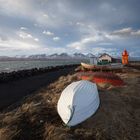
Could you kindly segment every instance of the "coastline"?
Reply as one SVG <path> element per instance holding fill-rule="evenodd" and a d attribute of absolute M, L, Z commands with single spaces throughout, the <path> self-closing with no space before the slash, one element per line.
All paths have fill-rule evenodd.
<path fill-rule="evenodd" d="M 32 93 L 32 94 L 21 100 L 19 104 L 15 107 L 7 109 L 0 113 L 0 133 L 1 139 L 10 140 L 16 139 L 43 140 L 43 139 L 48 140 L 64 140 L 71 139 L 75 140 L 80 139 L 102 139 L 106 140 L 111 139 L 124 139 L 137 140 L 140 136 L 139 131 L 139 127 L 140 117 L 139 119 L 140 112 L 139 108 L 140 104 L 139 100 L 140 93 L 138 92 L 140 89 L 139 83 L 140 79 L 140 71 L 132 68 L 127 67 L 123 72 L 115 72 L 119 77 L 123 79 L 126 85 L 122 87 L 111 88 L 110 90 L 101 90 L 98 86 L 98 90 L 100 98 L 100 106 L 96 113 L 88 119 L 80 124 L 70 128 L 64 126 L 62 121 L 57 112 L 57 104 L 61 94 L 65 87 L 69 85 L 72 82 L 77 81 L 77 74 L 78 73 L 74 72 L 74 66 L 66 75 L 62 76 L 62 75 L 47 86 L 42 87 L 35 92 L 37 94 Z"/>
<path fill-rule="evenodd" d="M 30 69 L 20 70 L 9 72 L 1 72 L 0 75 L 0 83 L 5 83 L 7 82 L 16 80 L 28 77 L 39 75 L 45 73 L 59 70 L 71 67 L 75 67 L 81 65 L 79 64 L 69 64 L 71 65 L 66 65 L 54 66 L 50 66 L 42 68 L 34 68 Z"/>
<path fill-rule="evenodd" d="M 15 71 L 10 73 L 0 73 L 0 111 L 12 104 L 20 100 L 26 96 L 31 94 L 43 87 L 48 85 L 56 80 L 61 76 L 64 76 L 74 71 L 74 69 L 79 65 L 64 65 L 66 66 L 61 66 L 42 68 L 38 68 L 40 69 L 35 68 L 35 69 Z"/>

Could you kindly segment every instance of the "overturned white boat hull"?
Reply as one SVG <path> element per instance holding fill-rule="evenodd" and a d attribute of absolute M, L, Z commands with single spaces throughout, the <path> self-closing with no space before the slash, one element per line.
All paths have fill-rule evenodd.
<path fill-rule="evenodd" d="M 63 121 L 63 122 L 69 126 L 73 126 L 78 124 L 82 122 L 88 118 L 95 113 L 99 106 L 99 97 L 96 84 L 92 83 L 88 81 L 81 80 L 81 81 L 71 83 L 71 84 L 66 87 L 62 93 L 58 102 L 57 107 L 58 113 Z"/>

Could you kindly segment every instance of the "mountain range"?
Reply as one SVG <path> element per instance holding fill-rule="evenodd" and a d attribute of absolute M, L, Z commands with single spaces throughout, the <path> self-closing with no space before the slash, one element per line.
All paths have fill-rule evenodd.
<path fill-rule="evenodd" d="M 71 54 L 65 53 L 57 54 L 59 53 L 55 53 L 50 55 L 45 54 L 41 54 L 27 55 L 17 55 L 13 57 L 5 56 L 0 56 L 0 60 L 48 60 L 46 59 L 51 60 L 51 59 L 54 60 L 52 59 L 58 60 L 60 60 L 63 59 L 61 60 L 68 59 L 66 60 L 71 59 L 89 59 L 91 57 L 97 57 L 100 55 L 96 56 L 95 55 L 91 53 L 85 54 L 81 53 L 77 53 Z M 139 61 L 140 59 L 140 57 L 130 57 L 129 59 L 132 61 Z M 116 57 L 114 58 L 119 58 L 119 59 L 122 57 Z"/>
<path fill-rule="evenodd" d="M 13 60 L 17 59 L 15 60 L 24 59 L 34 60 L 47 59 L 89 59 L 89 57 L 94 57 L 96 56 L 90 53 L 88 54 L 77 53 L 71 54 L 65 53 L 57 54 L 59 53 L 55 53 L 50 55 L 45 54 L 41 54 L 27 55 L 17 55 L 13 57 L 4 56 L 0 56 L 0 60 Z"/>
<path fill-rule="evenodd" d="M 43 54 L 37 55 L 30 55 L 29 58 L 43 58 L 56 59 L 64 59 L 68 58 L 68 59 L 72 58 L 76 59 L 81 58 L 79 59 L 83 58 L 86 59 L 84 58 L 95 57 L 93 54 L 85 54 L 87 55 L 80 53 L 69 54 L 67 53 L 63 53 L 59 54 L 55 53 L 54 54 L 48 55 Z"/>

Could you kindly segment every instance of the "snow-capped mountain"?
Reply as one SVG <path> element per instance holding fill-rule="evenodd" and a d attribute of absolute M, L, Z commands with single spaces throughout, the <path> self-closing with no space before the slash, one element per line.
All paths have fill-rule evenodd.
<path fill-rule="evenodd" d="M 59 55 L 56 53 L 50 55 L 47 57 L 52 58 L 57 58 Z"/>
<path fill-rule="evenodd" d="M 48 58 L 53 59 L 70 59 L 72 57 L 68 54 L 66 53 L 57 54 L 56 52 L 55 54 L 49 55 Z"/>
<path fill-rule="evenodd" d="M 84 54 L 80 53 L 75 53 L 71 56 L 79 58 L 85 58 L 86 56 Z"/>
<path fill-rule="evenodd" d="M 85 56 L 89 58 L 92 57 L 97 57 L 91 53 L 89 53 Z"/>
<path fill-rule="evenodd" d="M 16 60 L 20 59 L 23 60 L 21 59 L 25 60 L 23 59 L 28 59 L 31 60 L 29 59 L 33 60 L 36 59 L 34 60 L 43 59 L 90 59 L 88 58 L 93 57 L 95 56 L 91 53 L 90 53 L 86 55 L 81 53 L 77 53 L 71 54 L 65 53 L 57 54 L 59 53 L 55 53 L 50 55 L 43 54 L 39 54 L 29 55 L 30 56 L 26 55 L 17 55 L 14 57 L 6 57 L 5 55 L 5 58 L 18 59 Z"/>
<path fill-rule="evenodd" d="M 13 60 L 42 60 L 53 59 L 57 60 L 57 59 L 61 60 L 62 59 L 82 59 L 80 60 L 85 59 L 89 59 L 91 57 L 100 57 L 98 56 L 102 55 L 102 53 L 98 53 L 98 55 L 94 55 L 91 53 L 86 54 L 78 53 L 71 54 L 65 53 L 57 54 L 59 53 L 55 53 L 50 55 L 45 54 L 41 54 L 29 55 L 30 56 L 26 55 L 17 55 L 13 57 L 7 56 L 0 56 L 0 60 L 2 61 Z M 140 61 L 140 57 L 135 57 L 129 56 L 129 60 L 132 61 Z M 121 56 L 116 56 L 110 55 L 114 58 L 122 59 L 121 58 Z"/>
<path fill-rule="evenodd" d="M 46 54 L 35 54 L 37 55 L 32 55 L 28 56 L 28 58 L 33 59 L 43 59 L 47 57 Z"/>
<path fill-rule="evenodd" d="M 68 54 L 66 53 L 63 53 L 59 54 L 59 57 L 67 58 L 71 58 L 72 57 Z"/>
<path fill-rule="evenodd" d="M 28 55 L 16 55 L 15 58 L 28 58 Z"/>
<path fill-rule="evenodd" d="M 47 59 L 86 59 L 90 57 L 87 55 L 85 55 L 81 53 L 67 54 L 69 53 L 63 53 L 59 54 L 55 53 L 50 55 L 42 54 L 31 55 L 27 58 L 34 59 L 44 59 L 42 58 Z M 90 56 L 92 55 L 93 56 L 91 53 Z"/>

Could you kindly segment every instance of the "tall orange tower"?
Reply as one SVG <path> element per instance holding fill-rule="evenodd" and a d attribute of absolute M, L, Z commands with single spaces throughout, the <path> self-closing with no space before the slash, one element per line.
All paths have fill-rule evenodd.
<path fill-rule="evenodd" d="M 123 53 L 122 54 L 122 64 L 126 65 L 127 63 L 128 65 L 128 57 L 129 55 L 126 49 L 125 49 Z"/>

